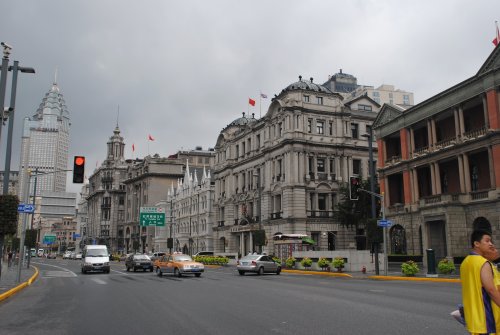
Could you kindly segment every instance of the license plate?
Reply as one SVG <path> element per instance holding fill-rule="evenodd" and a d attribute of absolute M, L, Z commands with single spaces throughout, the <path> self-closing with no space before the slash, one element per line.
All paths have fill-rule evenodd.
<path fill-rule="evenodd" d="M 242 265 L 248 265 L 250 263 L 246 262 L 242 262 Z"/>

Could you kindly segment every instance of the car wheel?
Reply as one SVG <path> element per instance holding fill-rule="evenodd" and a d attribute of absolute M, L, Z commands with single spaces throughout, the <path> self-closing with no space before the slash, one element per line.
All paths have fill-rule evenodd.
<path fill-rule="evenodd" d="M 201 273 L 195 273 L 195 275 L 196 277 L 200 277 L 201 275 Z"/>
<path fill-rule="evenodd" d="M 159 270 L 157 267 L 157 272 L 159 277 L 162 277 L 163 274 L 160 268 Z"/>
<path fill-rule="evenodd" d="M 276 275 L 280 275 L 281 271 L 281 267 L 278 267 L 276 273 Z"/>
<path fill-rule="evenodd" d="M 264 268 L 262 267 L 260 267 L 258 271 L 258 275 L 263 275 L 264 273 Z"/>
<path fill-rule="evenodd" d="M 238 271 L 240 276 L 241 274 L 243 276 L 245 273 L 245 271 L 240 270 Z"/>
<path fill-rule="evenodd" d="M 174 272 L 174 276 L 176 276 L 180 278 L 181 276 L 182 278 L 182 275 L 177 267 L 176 269 L 175 267 Z"/>

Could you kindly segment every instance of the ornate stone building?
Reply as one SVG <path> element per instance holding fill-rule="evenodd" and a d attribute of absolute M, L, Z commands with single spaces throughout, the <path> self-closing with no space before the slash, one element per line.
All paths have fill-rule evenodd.
<path fill-rule="evenodd" d="M 127 176 L 127 169 L 129 164 L 124 157 L 124 152 L 125 144 L 123 138 L 120 134 L 120 130 L 117 124 L 112 135 L 107 143 L 107 154 L 106 158 L 103 162 L 94 172 L 89 179 L 89 187 L 87 199 L 87 222 L 86 224 L 84 244 L 90 244 L 94 242 L 103 244 L 107 244 L 112 252 L 123 250 L 123 236 L 125 221 L 125 186 L 124 181 Z"/>
<path fill-rule="evenodd" d="M 496 47 L 476 75 L 404 111 L 385 104 L 373 125 L 378 139 L 378 168 L 381 190 L 385 192 L 386 216 L 396 224 L 389 230 L 390 252 L 400 254 L 423 254 L 425 249 L 433 248 L 438 259 L 446 256 L 460 258 L 466 255 L 469 248 L 469 236 L 473 229 L 482 228 L 492 231 L 495 239 L 499 239 L 500 209 L 500 48 Z"/>
<path fill-rule="evenodd" d="M 168 212 L 172 213 L 172 206 L 174 217 L 173 234 L 174 250 L 181 251 L 187 254 L 193 254 L 199 251 L 210 250 L 214 250 L 213 245 L 213 229 L 215 218 L 213 205 L 214 193 L 215 187 L 211 181 L 210 171 L 207 172 L 205 168 L 201 169 L 190 169 L 187 162 L 184 178 L 179 180 L 176 189 L 172 186 L 168 193 L 167 204 Z"/>
<path fill-rule="evenodd" d="M 366 179 L 368 175 L 368 140 L 363 135 L 367 133 L 381 106 L 367 96 L 358 97 L 348 102 L 339 93 L 334 93 L 325 87 L 299 77 L 299 81 L 290 85 L 274 98 L 265 116 L 259 120 L 244 114 L 222 130 L 215 145 L 215 163 L 213 172 L 215 184 L 215 206 L 217 225 L 214 229 L 214 251 L 219 252 L 237 252 L 242 254 L 259 249 L 254 240 L 255 231 L 264 229 L 266 245 L 262 249 L 270 254 L 276 254 L 273 237 L 280 234 L 306 234 L 315 241 L 314 250 L 332 250 L 346 248 L 366 248 L 362 243 L 357 245 L 355 235 L 364 235 L 364 230 L 354 231 L 340 226 L 334 215 L 339 198 L 338 192 L 341 185 L 347 181 L 350 175 L 358 175 Z"/>

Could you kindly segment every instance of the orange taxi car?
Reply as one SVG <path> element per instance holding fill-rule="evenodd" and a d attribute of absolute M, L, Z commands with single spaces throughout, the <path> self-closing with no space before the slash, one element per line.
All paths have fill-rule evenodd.
<path fill-rule="evenodd" d="M 155 261 L 154 266 L 156 270 L 157 275 L 161 276 L 165 273 L 169 273 L 173 274 L 178 277 L 187 274 L 193 274 L 199 278 L 204 271 L 204 266 L 202 263 L 196 262 L 188 255 L 182 254 L 171 254 L 169 255 L 164 255 Z"/>

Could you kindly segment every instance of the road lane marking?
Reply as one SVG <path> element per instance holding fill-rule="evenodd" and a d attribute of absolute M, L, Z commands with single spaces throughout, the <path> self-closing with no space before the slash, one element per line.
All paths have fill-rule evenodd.
<path fill-rule="evenodd" d="M 113 272 L 114 272 L 124 275 L 129 275 L 131 274 L 122 271 L 118 271 L 113 269 L 110 270 Z"/>
<path fill-rule="evenodd" d="M 92 278 L 92 280 L 98 284 L 105 285 L 107 284 L 107 282 L 103 280 L 96 278 Z"/>
<path fill-rule="evenodd" d="M 43 278 L 68 277 L 76 277 L 77 275 L 68 271 L 60 271 L 56 270 L 50 271 L 52 270 L 47 270 L 43 272 L 45 273 L 44 274 Z"/>
<path fill-rule="evenodd" d="M 77 274 L 74 272 L 70 270 L 59 266 L 43 263 L 36 262 L 32 262 L 32 263 L 40 265 L 49 266 L 57 268 L 63 270 L 63 271 L 71 273 L 72 275 L 71 277 L 77 277 Z M 49 270 L 48 272 L 50 272 Z M 69 277 L 71 276 L 67 276 Z"/>

